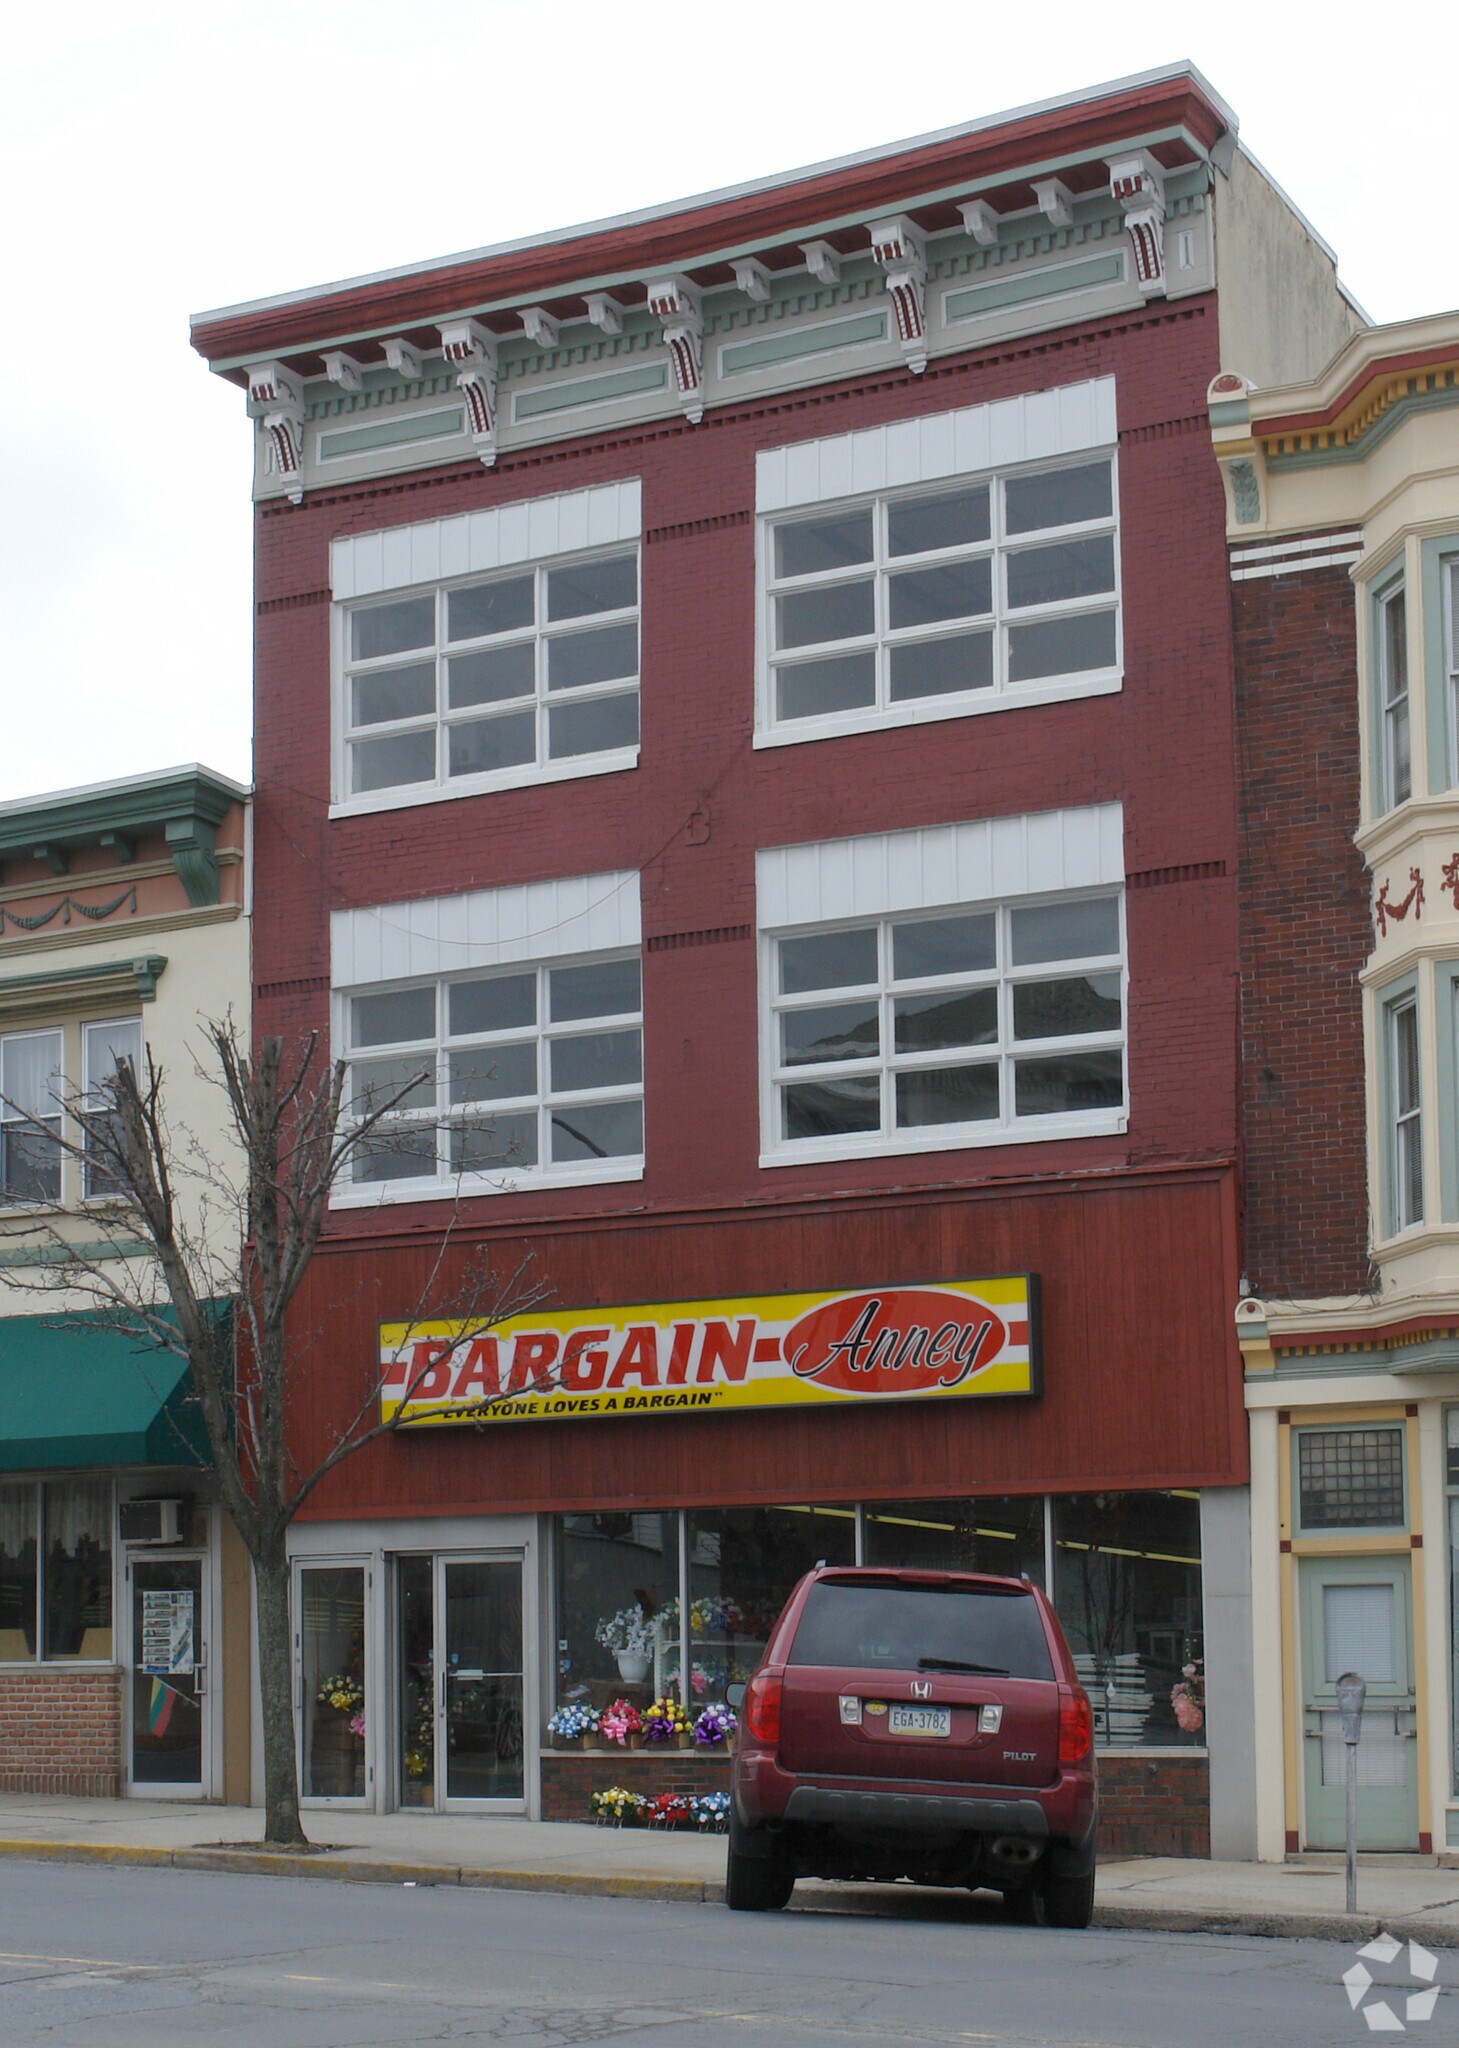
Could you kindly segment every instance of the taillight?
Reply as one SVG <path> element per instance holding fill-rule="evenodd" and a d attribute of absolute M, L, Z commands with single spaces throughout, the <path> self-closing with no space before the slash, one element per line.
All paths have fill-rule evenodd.
<path fill-rule="evenodd" d="M 1059 1749 L 1058 1756 L 1060 1764 L 1075 1764 L 1081 1762 L 1091 1751 L 1093 1740 L 1093 1715 L 1090 1701 L 1084 1687 L 1060 1685 Z"/>
<path fill-rule="evenodd" d="M 743 1713 L 746 1730 L 754 1742 L 768 1746 L 777 1745 L 780 1737 L 781 1710 L 783 1679 L 779 1672 L 760 1670 L 751 1680 L 743 1700 Z"/>

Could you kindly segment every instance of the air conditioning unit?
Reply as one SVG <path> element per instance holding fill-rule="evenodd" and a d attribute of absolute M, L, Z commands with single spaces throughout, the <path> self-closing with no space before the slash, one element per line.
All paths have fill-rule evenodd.
<path fill-rule="evenodd" d="M 119 1504 L 119 1526 L 121 1542 L 133 1545 L 175 1544 L 184 1539 L 189 1502 L 179 1498 L 155 1498 L 126 1501 Z"/>

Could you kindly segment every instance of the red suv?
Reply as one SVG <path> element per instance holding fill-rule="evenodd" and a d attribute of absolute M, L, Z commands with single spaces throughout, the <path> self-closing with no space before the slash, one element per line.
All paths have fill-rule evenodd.
<path fill-rule="evenodd" d="M 1056 1615 L 1042 1591 L 1026 1580 L 953 1572 L 820 1566 L 799 1581 L 744 1694 L 733 1772 L 726 1903 L 734 1910 L 763 1911 L 785 1906 L 800 1875 L 998 1889 L 1018 1916 L 1062 1927 L 1088 1926 L 1094 1898 L 1097 1789 L 1092 1714 Z"/>

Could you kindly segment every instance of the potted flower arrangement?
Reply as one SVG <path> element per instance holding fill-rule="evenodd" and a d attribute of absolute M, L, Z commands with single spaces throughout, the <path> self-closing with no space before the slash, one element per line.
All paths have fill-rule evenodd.
<path fill-rule="evenodd" d="M 620 1698 L 612 1702 L 599 1718 L 599 1732 L 605 1740 L 635 1749 L 641 1747 L 643 1736 L 643 1720 L 637 1708 L 625 1699 Z"/>
<path fill-rule="evenodd" d="M 705 1707 L 693 1724 L 693 1736 L 696 1746 L 703 1748 L 720 1748 L 726 1744 L 737 1726 L 737 1715 L 725 1705 L 712 1704 Z"/>
<path fill-rule="evenodd" d="M 590 1805 L 594 1818 L 601 1824 L 634 1824 L 644 1803 L 642 1796 L 620 1787 L 613 1786 L 590 1794 Z"/>
<path fill-rule="evenodd" d="M 653 1701 L 642 1717 L 642 1728 L 645 1741 L 650 1744 L 669 1744 L 677 1741 L 682 1748 L 692 1741 L 692 1728 L 689 1715 L 677 1700 L 667 1696 Z"/>
<path fill-rule="evenodd" d="M 565 1746 L 578 1743 L 585 1748 L 594 1746 L 600 1718 L 596 1710 L 586 1703 L 569 1703 L 559 1706 L 550 1718 L 548 1724 L 549 1732 Z"/>
<path fill-rule="evenodd" d="M 626 1683 L 640 1683 L 647 1678 L 652 1662 L 657 1635 L 655 1624 L 646 1615 L 641 1605 L 635 1604 L 599 1621 L 595 1631 L 596 1640 L 613 1654 L 617 1662 L 620 1676 Z"/>
<path fill-rule="evenodd" d="M 1183 1732 L 1194 1734 L 1200 1731 L 1204 1722 L 1204 1673 L 1202 1659 L 1183 1665 L 1181 1678 L 1172 1689 L 1170 1696 L 1178 1725 Z"/>
<path fill-rule="evenodd" d="M 730 1803 L 730 1795 L 724 1791 L 717 1791 L 712 1793 L 698 1796 L 693 1801 L 693 1816 L 698 1826 L 706 1832 L 722 1832 L 727 1829 Z"/>

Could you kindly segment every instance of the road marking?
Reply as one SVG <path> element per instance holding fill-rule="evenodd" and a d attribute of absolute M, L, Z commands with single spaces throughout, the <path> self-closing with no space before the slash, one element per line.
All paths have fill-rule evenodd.
<path fill-rule="evenodd" d="M 44 1963 L 99 1970 L 120 1971 L 137 1974 L 150 1973 L 191 1966 L 184 1964 L 141 1965 L 114 1960 L 50 1954 L 15 1952 L 0 1952 L 0 1964 Z"/>

